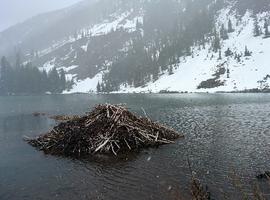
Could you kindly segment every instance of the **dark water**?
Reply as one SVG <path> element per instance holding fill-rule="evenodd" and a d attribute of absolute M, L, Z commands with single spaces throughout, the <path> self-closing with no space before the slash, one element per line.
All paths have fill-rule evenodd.
<path fill-rule="evenodd" d="M 0 97 L 0 200 L 32 199 L 30 200 L 49 199 L 73 200 L 82 199 L 127 199 L 132 200 L 143 199 L 176 199 L 177 195 L 189 199 L 189 193 L 190 173 L 187 160 L 190 160 L 192 170 L 196 172 L 198 177 L 209 186 L 210 190 L 217 199 L 222 199 L 222 191 L 229 194 L 231 199 L 240 199 L 238 192 L 234 189 L 230 176 L 234 170 L 244 181 L 252 181 L 257 172 L 270 169 L 269 163 L 270 159 L 270 95 L 266 94 L 192 94 L 186 95 L 175 94 L 171 95 L 83 95 L 16 97 Z M 105 102 L 114 103 L 126 103 L 131 110 L 143 114 L 141 107 L 145 109 L 148 115 L 152 118 L 168 125 L 185 134 L 185 140 L 178 140 L 176 144 L 164 146 L 157 149 L 149 149 L 137 154 L 128 155 L 118 159 L 100 158 L 96 160 L 75 160 L 45 155 L 37 151 L 23 141 L 23 135 L 36 136 L 49 130 L 56 123 L 46 117 L 33 117 L 32 112 L 44 112 L 52 115 L 57 114 L 81 114 L 96 104 Z M 245 190 L 249 192 L 248 186 Z"/>

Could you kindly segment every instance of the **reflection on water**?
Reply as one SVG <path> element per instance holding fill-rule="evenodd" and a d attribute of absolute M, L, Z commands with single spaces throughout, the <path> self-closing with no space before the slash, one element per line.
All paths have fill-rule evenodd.
<path fill-rule="evenodd" d="M 236 170 L 245 180 L 253 179 L 257 172 L 263 170 L 269 170 L 270 116 L 270 95 L 264 94 L 198 94 L 182 95 L 178 94 L 166 95 L 133 95 L 67 95 L 23 97 L 0 97 L 0 199 L 63 199 L 68 200 L 91 199 L 174 199 L 176 194 L 180 194 L 188 199 L 189 190 L 190 174 L 187 164 L 187 159 L 191 161 L 192 168 L 209 188 L 217 198 L 220 190 L 230 193 L 234 200 L 238 197 L 228 177 L 232 169 Z M 185 140 L 178 140 L 176 144 L 164 146 L 157 149 L 148 149 L 138 154 L 123 155 L 119 158 L 98 157 L 81 160 L 49 156 L 35 150 L 21 139 L 25 135 L 33 137 L 49 130 L 56 122 L 43 116 L 33 117 L 32 112 L 44 112 L 50 115 L 61 114 L 81 114 L 97 104 L 106 102 L 113 103 L 126 103 L 128 107 L 139 114 L 143 114 L 142 106 L 151 118 L 162 122 L 185 134 Z"/>

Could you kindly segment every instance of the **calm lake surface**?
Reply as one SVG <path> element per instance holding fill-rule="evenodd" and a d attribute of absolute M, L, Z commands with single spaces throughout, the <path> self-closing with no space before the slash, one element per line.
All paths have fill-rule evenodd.
<path fill-rule="evenodd" d="M 174 199 L 177 195 L 189 199 L 190 172 L 187 159 L 191 164 L 191 168 L 203 182 L 207 184 L 215 199 L 222 199 L 222 191 L 229 194 L 231 199 L 238 199 L 239 195 L 233 186 L 230 176 L 234 170 L 245 181 L 253 182 L 256 174 L 261 171 L 270 170 L 270 94 L 169 94 L 159 95 L 155 94 L 141 95 L 73 95 L 0 97 L 0 200 L 15 200 L 22 199 L 39 200 L 48 199 L 52 200 L 105 199 L 124 200 L 153 199 L 157 200 Z M 32 112 L 43 112 L 49 115 L 66 114 L 82 114 L 98 103 L 126 103 L 131 110 L 143 116 L 142 106 L 149 117 L 170 126 L 185 135 L 185 139 L 178 140 L 175 144 L 163 146 L 157 149 L 148 149 L 136 154 L 127 155 L 117 159 L 102 157 L 95 159 L 75 160 L 47 155 L 36 150 L 23 141 L 23 135 L 32 137 L 45 133 L 55 125 L 55 121 L 45 116 L 34 117 Z M 249 191 L 248 187 L 244 189 Z"/>

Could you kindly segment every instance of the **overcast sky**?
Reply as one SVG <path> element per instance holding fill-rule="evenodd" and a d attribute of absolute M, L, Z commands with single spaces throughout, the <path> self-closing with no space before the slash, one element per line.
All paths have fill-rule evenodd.
<path fill-rule="evenodd" d="M 82 0 L 0 0 L 0 31 L 1 31 L 7 28 L 12 25 L 14 25 L 19 22 L 21 22 L 29 18 L 38 14 L 66 7 Z"/>

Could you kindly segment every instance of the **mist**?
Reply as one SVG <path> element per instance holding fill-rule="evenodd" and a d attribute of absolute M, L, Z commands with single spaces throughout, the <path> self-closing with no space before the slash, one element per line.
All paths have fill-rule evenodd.
<path fill-rule="evenodd" d="M 9 27 L 14 25 L 34 16 L 42 13 L 59 9 L 66 7 L 67 7 L 80 1 L 80 0 L 44 0 L 11 0 L 7 1 L 5 0 L 1 0 L 0 3 L 0 31 L 2 31 L 8 28 Z"/>
<path fill-rule="evenodd" d="M 262 200 L 269 199 L 270 189 L 270 158 L 269 154 L 270 134 L 270 0 L 0 0 L 0 200 L 35 199 L 64 200 L 114 199 L 143 200 L 184 200 L 197 199 Z"/>

